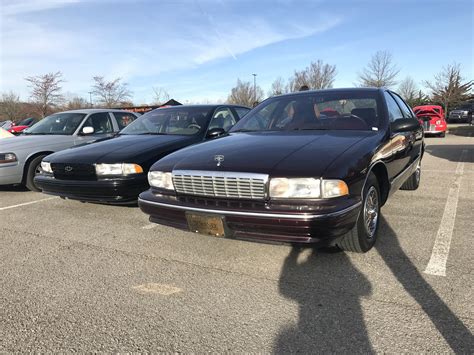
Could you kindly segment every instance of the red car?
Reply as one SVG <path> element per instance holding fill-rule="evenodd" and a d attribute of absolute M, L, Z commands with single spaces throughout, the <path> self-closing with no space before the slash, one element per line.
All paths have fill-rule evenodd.
<path fill-rule="evenodd" d="M 424 105 L 414 107 L 413 110 L 417 117 L 419 119 L 423 126 L 425 134 L 439 135 L 440 137 L 444 137 L 446 133 L 447 128 L 447 124 L 445 119 L 445 115 L 444 111 L 442 107 L 438 105 Z"/>
<path fill-rule="evenodd" d="M 13 134 L 17 135 L 27 128 L 28 128 L 37 122 L 38 122 L 38 120 L 32 117 L 28 118 L 27 118 L 21 121 L 17 124 L 13 124 L 13 125 L 8 131 Z"/>

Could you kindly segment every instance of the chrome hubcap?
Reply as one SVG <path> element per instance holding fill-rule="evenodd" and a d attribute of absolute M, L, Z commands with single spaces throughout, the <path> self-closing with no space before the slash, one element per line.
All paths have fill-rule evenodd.
<path fill-rule="evenodd" d="M 371 186 L 368 191 L 364 205 L 364 218 L 366 230 L 368 234 L 369 239 L 373 238 L 377 225 L 378 218 L 379 212 L 379 203 L 377 189 L 373 186 Z"/>
<path fill-rule="evenodd" d="M 421 165 L 422 164 L 418 163 L 415 173 L 415 175 L 417 183 L 421 182 L 420 181 L 421 175 Z"/>

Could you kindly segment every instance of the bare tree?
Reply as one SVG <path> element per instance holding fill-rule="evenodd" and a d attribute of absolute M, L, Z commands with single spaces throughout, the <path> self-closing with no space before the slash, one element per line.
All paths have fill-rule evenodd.
<path fill-rule="evenodd" d="M 453 63 L 442 68 L 440 72 L 434 76 L 434 81 L 424 81 L 424 85 L 430 89 L 431 91 L 432 100 L 443 105 L 446 113 L 448 114 L 451 106 L 473 98 L 472 89 L 474 83 L 472 80 L 464 82 L 464 79 L 461 75 L 461 66 L 457 63 Z"/>
<path fill-rule="evenodd" d="M 335 79 L 337 73 L 335 65 L 325 64 L 322 60 L 318 60 L 310 63 L 310 65 L 301 71 L 295 71 L 295 72 L 292 78 L 290 78 L 288 87 L 289 91 L 298 91 L 302 86 L 306 86 L 311 89 L 322 89 L 334 87 L 333 86 Z"/>
<path fill-rule="evenodd" d="M 117 106 L 131 98 L 131 92 L 128 88 L 128 83 L 121 83 L 121 78 L 117 78 L 111 81 L 107 81 L 101 76 L 93 76 L 94 83 L 92 86 L 92 91 L 93 95 L 97 97 L 98 101 L 101 106 L 110 107 Z"/>
<path fill-rule="evenodd" d="M 154 104 L 159 105 L 161 105 L 168 101 L 170 98 L 170 96 L 168 92 L 164 89 L 160 87 L 154 88 L 156 87 L 152 87 L 152 89 L 155 95 L 154 100 Z"/>
<path fill-rule="evenodd" d="M 303 71 L 295 71 L 293 75 L 289 80 L 287 87 L 287 92 L 294 92 L 299 91 L 299 89 L 303 86 L 308 86 L 309 88 L 309 81 L 306 70 L 301 70 Z"/>
<path fill-rule="evenodd" d="M 15 122 L 19 119 L 22 112 L 22 105 L 18 95 L 12 92 L 7 93 L 3 93 L 1 98 L 0 105 L 0 114 L 3 119 L 10 120 Z"/>
<path fill-rule="evenodd" d="M 64 109 L 69 110 L 81 109 L 88 108 L 90 107 L 90 103 L 85 99 L 81 97 L 77 96 L 74 96 L 69 99 L 68 100 L 64 107 Z"/>
<path fill-rule="evenodd" d="M 387 51 L 377 51 L 372 57 L 366 68 L 363 69 L 362 72 L 358 74 L 359 85 L 363 87 L 385 87 L 389 88 L 395 86 L 397 83 L 396 78 L 399 72 L 399 68 L 393 63 L 393 58 L 391 53 Z"/>
<path fill-rule="evenodd" d="M 250 81 L 248 82 L 243 82 L 238 78 L 236 86 L 232 89 L 230 94 L 228 97 L 227 102 L 231 104 L 238 104 L 247 106 L 252 107 L 255 101 L 260 102 L 263 97 L 263 90 L 257 85 L 255 94 L 253 85 Z"/>
<path fill-rule="evenodd" d="M 398 92 L 407 103 L 411 106 L 413 106 L 415 101 L 417 98 L 418 90 L 417 86 L 413 79 L 411 77 L 407 76 L 404 80 L 401 81 L 398 87 Z M 419 95 L 418 95 L 419 98 L 421 96 Z"/>
<path fill-rule="evenodd" d="M 272 83 L 271 88 L 268 93 L 268 96 L 280 95 L 286 93 L 287 90 L 285 86 L 284 79 L 281 77 L 279 77 Z"/>
<path fill-rule="evenodd" d="M 62 78 L 62 74 L 59 70 L 58 72 L 35 76 L 31 76 L 24 79 L 29 82 L 29 87 L 32 89 L 30 97 L 37 104 L 38 112 L 42 118 L 46 116 L 51 106 L 55 106 L 61 104 L 63 100 L 63 97 L 61 93 L 62 88 L 60 84 L 65 81 Z"/>

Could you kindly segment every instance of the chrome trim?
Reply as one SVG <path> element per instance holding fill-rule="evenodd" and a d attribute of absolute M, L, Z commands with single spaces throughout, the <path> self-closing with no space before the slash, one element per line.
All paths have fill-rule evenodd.
<path fill-rule="evenodd" d="M 396 182 L 398 182 L 400 178 L 404 177 L 406 173 L 410 171 L 411 168 L 412 170 L 414 165 L 416 165 L 416 167 L 421 159 L 421 156 L 418 156 L 411 164 L 395 177 L 394 177 L 390 183 L 391 187 L 393 187 L 394 186 Z"/>
<path fill-rule="evenodd" d="M 172 170 L 172 177 L 176 192 L 192 195 L 214 197 L 227 197 L 257 200 L 264 200 L 268 195 L 268 187 L 269 175 L 265 174 L 225 171 L 184 170 Z M 184 186 L 187 180 L 188 187 Z M 244 186 L 248 183 L 249 186 Z"/>
<path fill-rule="evenodd" d="M 206 213 L 211 213 L 223 215 L 250 216 L 249 217 L 277 218 L 296 219 L 303 219 L 307 220 L 312 219 L 316 219 L 330 217 L 336 217 L 352 210 L 361 206 L 362 202 L 358 202 L 353 205 L 342 210 L 330 213 L 317 215 L 315 214 L 297 214 L 299 215 L 291 214 L 268 213 L 252 212 L 243 212 L 235 211 L 219 210 L 199 208 L 176 205 L 145 200 L 139 197 L 137 201 L 147 204 L 174 209 Z"/>
<path fill-rule="evenodd" d="M 171 175 L 184 175 L 199 176 L 222 177 L 233 177 L 242 178 L 263 179 L 266 183 L 269 178 L 268 174 L 249 173 L 241 172 L 217 171 L 192 170 L 173 170 Z"/>

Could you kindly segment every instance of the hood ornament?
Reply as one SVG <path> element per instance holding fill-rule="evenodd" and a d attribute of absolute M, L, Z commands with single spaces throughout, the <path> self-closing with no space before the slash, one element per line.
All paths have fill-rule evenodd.
<path fill-rule="evenodd" d="M 215 155 L 214 157 L 214 161 L 218 162 L 217 163 L 217 167 L 221 166 L 221 165 L 224 160 L 224 155 Z"/>

